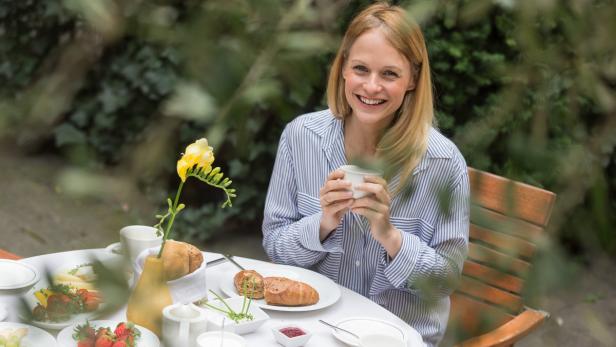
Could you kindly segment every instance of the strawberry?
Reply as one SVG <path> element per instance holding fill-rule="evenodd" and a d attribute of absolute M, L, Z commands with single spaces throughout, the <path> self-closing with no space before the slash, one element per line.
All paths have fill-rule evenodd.
<path fill-rule="evenodd" d="M 85 289 L 81 288 L 83 289 L 78 289 L 76 293 L 79 296 L 85 301 L 86 297 L 88 296 L 89 292 L 87 289 Z"/>
<path fill-rule="evenodd" d="M 97 331 L 95 336 L 97 340 L 100 336 L 106 335 L 110 335 L 111 337 L 112 333 L 111 330 L 107 327 L 99 327 Z"/>
<path fill-rule="evenodd" d="M 83 341 L 78 341 L 77 346 L 78 347 L 95 347 L 94 340 L 81 340 Z"/>
<path fill-rule="evenodd" d="M 108 334 L 103 334 L 96 338 L 94 347 L 112 347 L 114 342 L 114 339 L 112 335 Z"/>
<path fill-rule="evenodd" d="M 77 325 L 72 336 L 73 338 L 79 342 L 82 341 L 91 341 L 92 345 L 94 344 L 95 337 L 96 333 L 93 327 L 91 326 L 90 326 L 89 322 L 85 322 L 87 323 L 83 325 Z"/>
<path fill-rule="evenodd" d="M 131 331 L 129 327 L 127 327 L 127 324 L 123 322 L 120 322 L 116 327 L 114 331 L 115 335 L 119 338 L 127 335 L 131 333 Z"/>
<path fill-rule="evenodd" d="M 89 294 L 87 294 L 83 302 L 84 306 L 84 309 L 88 312 L 94 311 L 98 308 L 100 303 L 100 299 L 96 296 Z"/>
<path fill-rule="evenodd" d="M 118 337 L 117 341 L 123 341 L 127 344 L 125 345 L 131 347 L 135 346 L 135 336 L 130 334 L 120 337 Z"/>
<path fill-rule="evenodd" d="M 127 343 L 123 340 L 121 340 L 114 342 L 115 343 L 111 346 L 114 347 L 128 347 Z"/>

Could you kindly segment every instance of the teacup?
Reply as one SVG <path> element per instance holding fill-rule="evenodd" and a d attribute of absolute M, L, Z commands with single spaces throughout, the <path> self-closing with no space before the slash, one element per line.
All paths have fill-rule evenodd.
<path fill-rule="evenodd" d="M 344 180 L 350 181 L 352 186 L 351 189 L 353 193 L 353 198 L 356 199 L 366 196 L 369 193 L 356 189 L 357 185 L 364 183 L 364 176 L 375 176 L 382 177 L 382 173 L 378 171 L 374 170 L 366 169 L 359 167 L 355 165 L 344 165 L 339 168 L 345 173 Z"/>
<path fill-rule="evenodd" d="M 390 335 L 384 334 L 380 334 L 369 334 L 361 336 L 359 343 L 359 347 L 406 347 L 407 343 L 403 340 L 399 338 Z"/>
<path fill-rule="evenodd" d="M 120 231 L 120 241 L 122 249 L 122 253 L 124 254 L 126 260 L 132 265 L 143 250 L 154 247 L 159 247 L 162 242 L 162 235 L 157 235 L 157 229 L 151 226 L 139 225 L 124 226 Z"/>
<path fill-rule="evenodd" d="M 163 326 L 162 331 L 164 344 L 168 347 L 191 347 L 196 346 L 197 341 L 197 337 L 207 329 L 207 316 L 204 311 L 193 304 L 185 304 L 179 303 L 167 306 L 163 310 Z"/>

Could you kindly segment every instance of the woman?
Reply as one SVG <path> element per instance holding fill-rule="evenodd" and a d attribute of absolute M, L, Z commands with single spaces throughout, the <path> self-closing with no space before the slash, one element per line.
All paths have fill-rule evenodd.
<path fill-rule="evenodd" d="M 331 68 L 327 91 L 329 110 L 303 115 L 289 123 L 282 134 L 267 197 L 263 223 L 264 249 L 274 262 L 312 268 L 339 283 L 371 299 L 399 316 L 420 332 L 428 345 L 437 345 L 444 334 L 449 313 L 449 296 L 460 273 L 467 252 L 469 214 L 468 201 L 469 189 L 466 163 L 456 146 L 433 128 L 433 111 L 432 90 L 427 52 L 421 31 L 399 7 L 378 3 L 365 8 L 350 24 Z M 367 176 L 359 189 L 369 193 L 365 198 L 353 199 L 349 183 L 338 168 L 353 160 L 385 162 L 385 178 Z"/>

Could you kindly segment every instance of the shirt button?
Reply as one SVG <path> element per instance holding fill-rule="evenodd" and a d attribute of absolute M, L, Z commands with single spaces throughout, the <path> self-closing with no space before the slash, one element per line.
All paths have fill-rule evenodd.
<path fill-rule="evenodd" d="M 358 268 L 360 265 L 360 261 L 358 260 L 356 260 L 355 264 Z"/>

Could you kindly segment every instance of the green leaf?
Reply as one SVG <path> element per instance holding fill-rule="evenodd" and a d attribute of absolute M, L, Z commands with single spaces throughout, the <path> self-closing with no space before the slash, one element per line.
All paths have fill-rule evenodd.
<path fill-rule="evenodd" d="M 64 123 L 54 129 L 55 141 L 56 145 L 59 146 L 79 144 L 86 144 L 86 137 L 83 131 L 78 129 L 69 123 Z"/>

